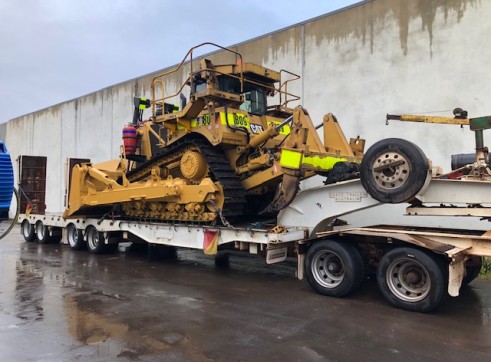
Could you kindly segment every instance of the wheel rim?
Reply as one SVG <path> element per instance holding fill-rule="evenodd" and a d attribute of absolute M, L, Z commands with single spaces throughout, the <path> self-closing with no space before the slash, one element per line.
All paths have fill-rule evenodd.
<path fill-rule="evenodd" d="M 44 240 L 45 238 L 45 228 L 43 224 L 38 224 L 36 227 L 36 235 L 39 241 L 40 240 Z"/>
<path fill-rule="evenodd" d="M 372 176 L 378 186 L 385 189 L 395 189 L 399 188 L 405 184 L 410 174 L 410 164 L 406 158 L 402 154 L 395 152 L 384 152 L 372 163 Z"/>
<path fill-rule="evenodd" d="M 340 257 L 335 253 L 331 251 L 324 251 L 316 254 L 313 259 L 312 266 L 312 273 L 317 283 L 322 286 L 326 288 L 334 288 L 340 285 L 344 278 L 344 270 L 345 272 L 344 264 Z"/>
<path fill-rule="evenodd" d="M 100 241 L 99 238 L 99 234 L 96 229 L 92 228 L 88 231 L 87 240 L 89 246 L 91 250 L 93 250 L 97 249 L 98 246 Z"/>
<path fill-rule="evenodd" d="M 398 298 L 406 302 L 418 302 L 424 299 L 429 293 L 431 289 L 431 280 L 428 271 L 422 264 L 411 258 L 404 258 L 392 262 L 387 270 L 386 278 L 387 284 L 392 293 Z"/>
<path fill-rule="evenodd" d="M 78 231 L 75 227 L 71 226 L 69 226 L 67 232 L 67 236 L 68 242 L 70 246 L 74 247 L 77 245 L 78 239 Z"/>
<path fill-rule="evenodd" d="M 27 238 L 30 236 L 31 232 L 31 226 L 29 222 L 25 221 L 22 224 L 22 232 L 24 237 Z"/>

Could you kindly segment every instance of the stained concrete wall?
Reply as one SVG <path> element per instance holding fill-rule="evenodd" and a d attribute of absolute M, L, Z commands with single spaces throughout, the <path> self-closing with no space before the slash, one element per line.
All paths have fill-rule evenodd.
<path fill-rule="evenodd" d="M 5 140 L 6 136 L 6 124 L 0 124 L 0 140 L 3 141 Z"/>
<path fill-rule="evenodd" d="M 375 0 L 364 2 L 343 11 L 325 15 L 307 22 L 233 46 L 247 61 L 256 62 L 275 69 L 286 69 L 301 75 L 302 79 L 290 90 L 302 96 L 301 104 L 308 109 L 315 123 L 319 123 L 326 112 L 333 112 L 338 118 L 347 136 L 360 135 L 368 140 L 368 145 L 386 137 L 402 137 L 417 143 L 434 162 L 448 168 L 451 153 L 473 152 L 473 135 L 469 130 L 451 126 L 398 123 L 385 124 L 385 114 L 390 113 L 425 113 L 445 110 L 445 115 L 450 115 L 455 106 L 466 108 L 473 117 L 491 112 L 487 103 L 491 88 L 489 77 L 489 62 L 491 58 L 491 48 L 487 46 L 491 32 L 488 17 L 491 12 L 491 2 L 479 0 Z M 47 211 L 59 211 L 63 210 L 64 161 L 66 157 L 80 157 L 100 161 L 117 157 L 121 140 L 121 128 L 131 119 L 133 95 L 148 96 L 152 74 L 148 75 L 11 120 L 6 125 L 6 140 L 13 157 L 22 154 L 48 156 Z M 185 66 L 184 71 L 177 74 L 165 84 L 170 89 L 176 89 L 188 70 Z M 212 59 L 227 59 L 228 55 L 218 53 L 212 55 Z"/>

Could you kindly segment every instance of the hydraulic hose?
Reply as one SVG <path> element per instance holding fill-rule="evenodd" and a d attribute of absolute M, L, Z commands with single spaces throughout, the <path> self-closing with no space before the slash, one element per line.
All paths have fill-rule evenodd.
<path fill-rule="evenodd" d="M 20 200 L 18 191 L 14 188 L 13 190 L 15 198 L 17 204 L 16 213 L 11 223 L 7 229 L 1 233 L 0 238 L 0 240 L 6 236 L 12 230 L 16 223 L 18 219 L 20 212 Z"/>

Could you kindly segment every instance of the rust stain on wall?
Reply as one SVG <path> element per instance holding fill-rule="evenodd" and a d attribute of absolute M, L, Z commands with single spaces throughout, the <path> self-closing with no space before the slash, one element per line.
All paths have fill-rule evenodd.
<path fill-rule="evenodd" d="M 373 40 L 377 35 L 374 31 L 374 25 L 380 22 L 382 26 L 377 28 L 384 30 L 385 20 L 395 18 L 398 24 L 400 41 L 402 51 L 406 56 L 408 49 L 407 45 L 409 24 L 412 19 L 421 19 L 421 31 L 428 32 L 430 53 L 433 45 L 434 23 L 437 13 L 443 11 L 445 23 L 453 12 L 457 15 L 457 21 L 460 22 L 464 16 L 467 9 L 471 6 L 477 7 L 481 5 L 481 0 L 383 0 L 377 0 L 348 10 L 344 12 L 323 18 L 308 25 L 309 33 L 317 36 L 317 45 L 327 38 L 330 42 L 335 41 L 342 41 L 352 36 L 362 39 L 364 46 L 368 41 L 373 52 Z"/>
<path fill-rule="evenodd" d="M 326 40 L 331 43 L 340 44 L 354 37 L 360 39 L 363 46 L 368 46 L 373 54 L 374 42 L 379 33 L 387 30 L 387 26 L 392 25 L 394 19 L 397 23 L 399 30 L 400 47 L 403 54 L 408 54 L 409 23 L 415 19 L 421 19 L 421 32 L 428 32 L 428 47 L 431 57 L 433 43 L 434 25 L 437 14 L 443 13 L 445 23 L 456 14 L 458 23 L 463 19 L 467 10 L 471 7 L 480 7 L 483 0 L 375 0 L 370 2 L 363 3 L 341 12 L 329 15 L 284 31 L 267 36 L 241 46 L 243 53 L 254 54 L 265 49 L 270 49 L 270 55 L 263 55 L 259 60 L 265 62 L 272 61 L 289 51 L 293 42 L 295 54 L 299 54 L 302 40 L 300 34 L 300 30 L 303 26 L 305 30 L 305 36 L 314 38 L 317 46 Z M 390 24 L 385 23 L 390 20 Z"/>
<path fill-rule="evenodd" d="M 465 12 L 469 6 L 477 6 L 481 5 L 481 0 L 418 0 L 416 3 L 416 11 L 412 10 L 417 16 L 421 17 L 422 25 L 422 31 L 428 31 L 429 41 L 430 55 L 432 55 L 433 35 L 433 24 L 436 16 L 437 10 L 443 10 L 445 22 L 447 21 L 450 13 L 457 13 L 457 21 L 460 22 L 464 16 Z M 407 52 L 407 47 L 406 49 L 405 55 Z"/>
<path fill-rule="evenodd" d="M 245 55 L 245 61 L 271 65 L 282 65 L 286 55 L 295 57 L 299 66 L 303 60 L 304 49 L 307 38 L 314 41 L 318 48 L 325 41 L 339 45 L 353 38 L 361 40 L 361 47 L 369 46 L 372 54 L 374 50 L 374 41 L 381 32 L 388 31 L 388 26 L 393 26 L 394 19 L 399 29 L 399 38 L 401 51 L 406 56 L 408 52 L 409 24 L 415 19 L 421 19 L 421 32 L 428 32 L 428 46 L 431 57 L 432 53 L 435 20 L 438 14 L 443 14 L 445 23 L 451 17 L 456 16 L 458 23 L 464 18 L 468 9 L 472 7 L 476 8 L 482 6 L 482 0 L 374 0 L 365 2 L 342 11 L 326 16 L 234 46 L 231 48 Z M 111 87 L 110 88 L 132 87 L 135 96 L 150 95 L 151 80 L 155 74 L 174 68 L 170 67 Z M 98 91 L 75 99 L 75 117 L 81 117 L 80 109 L 90 102 L 95 106 L 101 104 L 104 92 Z M 189 68 L 184 66 L 183 70 L 169 77 L 166 84 L 169 90 L 178 88 L 187 75 Z M 228 53 L 221 51 L 207 57 L 218 63 L 235 63 L 236 59 Z M 38 120 L 44 113 L 49 113 L 56 118 L 59 111 L 66 102 L 33 113 Z M 356 56 L 357 49 L 352 49 L 347 51 L 342 55 L 347 61 Z M 290 71 L 301 72 L 293 67 Z M 18 119 L 25 119 L 24 115 Z"/>
<path fill-rule="evenodd" d="M 254 41 L 242 44 L 237 50 L 243 54 L 247 54 L 247 61 L 258 62 L 259 63 L 267 57 L 274 62 L 286 54 L 294 54 L 295 57 L 300 57 L 302 53 L 302 32 L 301 27 L 296 27 L 277 33 L 263 37 Z M 270 50 L 269 54 L 264 50 Z"/>

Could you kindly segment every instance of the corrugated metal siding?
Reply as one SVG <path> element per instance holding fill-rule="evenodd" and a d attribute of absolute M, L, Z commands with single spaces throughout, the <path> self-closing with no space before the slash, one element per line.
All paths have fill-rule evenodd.
<path fill-rule="evenodd" d="M 10 156 L 6 147 L 3 142 L 0 141 L 0 220 L 3 219 L 8 218 L 8 211 L 10 207 L 11 202 L 13 193 L 14 181 L 13 169 Z"/>

